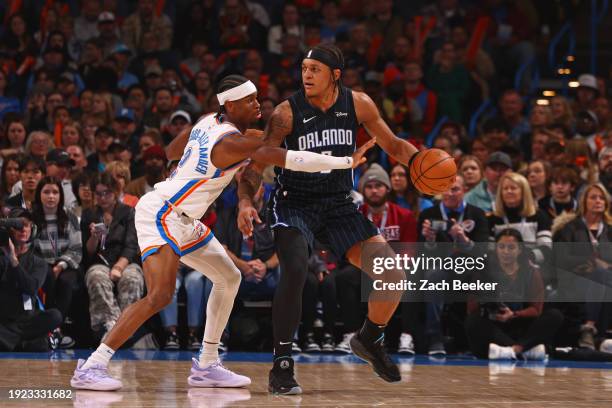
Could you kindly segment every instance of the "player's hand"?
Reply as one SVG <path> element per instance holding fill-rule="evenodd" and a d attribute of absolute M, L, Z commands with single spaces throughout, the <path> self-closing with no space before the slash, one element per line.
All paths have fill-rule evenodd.
<path fill-rule="evenodd" d="M 364 156 L 367 151 L 374 146 L 376 142 L 376 138 L 372 138 L 355 151 L 352 156 L 353 162 L 352 168 L 356 168 L 358 167 L 362 164 L 366 162 L 366 158 Z"/>
<path fill-rule="evenodd" d="M 237 220 L 238 228 L 244 236 L 248 237 L 252 236 L 254 227 L 253 226 L 253 221 L 260 223 L 262 222 L 260 218 L 256 209 L 250 204 L 244 204 L 240 206 Z"/>

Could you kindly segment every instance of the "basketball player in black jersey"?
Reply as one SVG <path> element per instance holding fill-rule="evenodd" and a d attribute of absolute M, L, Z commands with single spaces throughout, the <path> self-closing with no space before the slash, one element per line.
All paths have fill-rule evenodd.
<path fill-rule="evenodd" d="M 291 354 L 292 339 L 301 315 L 302 291 L 307 274 L 307 260 L 315 238 L 324 243 L 339 256 L 345 256 L 355 267 L 372 264 L 370 255 L 362 259 L 362 244 L 367 243 L 376 248 L 377 256 L 394 257 L 395 254 L 371 222 L 358 212 L 349 195 L 353 185 L 352 169 L 308 174 L 276 168 L 276 190 L 270 201 L 270 222 L 274 231 L 281 273 L 273 304 L 274 362 L 269 378 L 269 391 L 278 394 L 298 394 L 302 391 L 294 377 L 294 364 Z M 406 166 L 418 152 L 414 146 L 394 135 L 381 117 L 375 104 L 365 93 L 353 91 L 341 85 L 340 78 L 344 62 L 341 51 L 333 45 L 319 45 L 307 51 L 302 63 L 303 88 L 276 107 L 264 132 L 264 142 L 270 145 L 343 157 L 353 151 L 358 127 L 363 125 L 384 151 Z M 356 355 L 371 364 L 377 375 L 389 382 L 399 381 L 401 377 L 397 367 L 383 349 L 384 328 L 392 316 L 401 298 L 401 292 L 382 293 L 370 295 L 368 315 L 362 328 L 351 340 L 351 348 Z M 252 162 L 243 175 L 239 187 L 239 207 L 238 224 L 243 234 L 250 235 L 253 229 L 253 220 L 260 222 L 251 201 L 260 184 L 262 166 Z M 389 270 L 381 277 L 385 282 L 396 282 L 406 277 L 402 270 Z M 366 267 L 365 272 L 372 277 L 381 278 Z"/>

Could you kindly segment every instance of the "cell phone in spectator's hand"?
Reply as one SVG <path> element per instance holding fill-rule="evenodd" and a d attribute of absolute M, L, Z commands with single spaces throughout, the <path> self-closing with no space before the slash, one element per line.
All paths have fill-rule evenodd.
<path fill-rule="evenodd" d="M 447 222 L 442 220 L 431 220 L 431 229 L 436 232 L 443 232 L 447 230 Z"/>

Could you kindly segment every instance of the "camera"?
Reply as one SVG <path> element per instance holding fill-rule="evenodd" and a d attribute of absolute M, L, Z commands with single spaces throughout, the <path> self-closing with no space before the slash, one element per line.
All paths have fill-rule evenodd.
<path fill-rule="evenodd" d="M 9 237 L 10 239 L 9 228 L 19 229 L 23 229 L 24 226 L 22 218 L 0 218 L 0 247 L 8 247 Z"/>

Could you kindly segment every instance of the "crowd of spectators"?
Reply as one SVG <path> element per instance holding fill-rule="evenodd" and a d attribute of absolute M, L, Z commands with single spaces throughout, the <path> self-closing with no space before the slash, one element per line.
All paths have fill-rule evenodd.
<path fill-rule="evenodd" d="M 9 0 L 0 5 L 0 197 L 3 215 L 23 222 L 0 230 L 0 242 L 4 255 L 0 261 L 0 349 L 25 350 L 96 345 L 113 326 L 122 309 L 142 297 L 145 287 L 133 220 L 136 202 L 172 171 L 163 147 L 204 114 L 217 111 L 216 84 L 225 74 L 240 73 L 256 83 L 263 116 L 254 126 L 263 129 L 275 106 L 300 88 L 302 53 L 315 43 L 334 42 L 346 57 L 341 79 L 346 87 L 365 92 L 373 99 L 392 132 L 422 148 L 437 147 L 456 158 L 459 175 L 449 191 L 437 197 L 422 196 L 412 187 L 407 168 L 375 147 L 366 165 L 356 171 L 354 200 L 389 242 L 421 242 L 425 251 L 435 253 L 446 243 L 462 253 L 474 251 L 474 243 L 490 243 L 503 290 L 516 290 L 530 300 L 504 304 L 493 310 L 479 298 L 455 303 L 434 294 L 400 305 L 387 345 L 409 355 L 421 350 L 437 356 L 468 350 L 481 357 L 540 356 L 540 344 L 563 344 L 604 350 L 610 324 L 606 290 L 612 274 L 612 257 L 601 247 L 612 241 L 612 220 L 609 191 L 612 186 L 612 118 L 608 78 L 581 72 L 577 88 L 561 87 L 552 97 L 534 93 L 528 78 L 515 90 L 516 70 L 545 54 L 552 33 L 579 11 L 582 2 L 485 0 L 392 1 L 336 0 L 249 0 L 153 1 L 50 0 L 43 2 Z M 243 238 L 236 226 L 236 182 L 227 188 L 204 218 L 243 275 L 236 308 L 223 339 L 223 346 L 263 349 L 270 346 L 270 311 L 246 308 L 247 304 L 272 300 L 280 271 L 271 233 L 264 221 L 250 238 Z M 304 294 L 303 319 L 294 350 L 351 353 L 348 343 L 365 314 L 360 271 L 323 247 L 313 248 Z M 152 325 L 161 347 L 199 349 L 210 285 L 201 274 L 181 266 L 174 300 Z M 587 282 L 580 302 L 553 303 L 562 289 L 555 264 Z M 263 216 L 274 181 L 269 170 L 256 200 Z M 492 105 L 471 128 L 471 118 L 485 100 Z M 446 279 L 443 271 L 421 271 L 430 282 Z M 581 243 L 557 255 L 556 245 Z M 186 302 L 187 322 L 180 317 L 179 305 Z M 368 138 L 362 128 L 357 143 Z"/>

